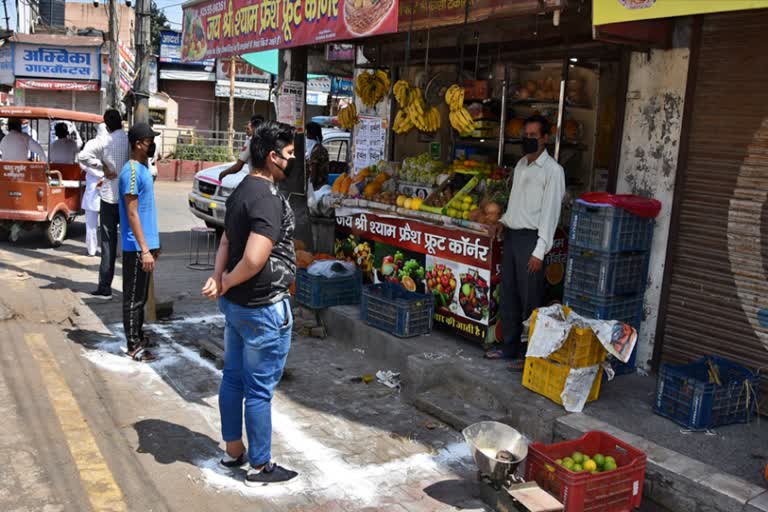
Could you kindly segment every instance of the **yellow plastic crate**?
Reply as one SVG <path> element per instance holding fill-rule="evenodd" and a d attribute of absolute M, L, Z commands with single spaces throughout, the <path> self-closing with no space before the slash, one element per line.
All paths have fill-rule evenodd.
<path fill-rule="evenodd" d="M 572 327 L 564 344 L 555 352 L 548 356 L 550 360 L 576 368 L 589 367 L 603 362 L 607 356 L 607 352 L 597 338 L 592 329 L 588 328 Z M 532 313 L 529 329 L 529 341 L 533 334 L 538 311 L 536 310 Z M 570 314 L 571 309 L 565 306 L 563 307 L 566 317 Z"/>
<path fill-rule="evenodd" d="M 540 358 L 526 357 L 523 378 L 523 386 L 539 394 L 548 398 L 557 404 L 562 405 L 561 394 L 565 386 L 568 375 L 571 369 L 569 366 L 561 364 Z M 603 370 L 601 366 L 598 371 L 587 399 L 587 403 L 598 399 L 602 378 Z"/>

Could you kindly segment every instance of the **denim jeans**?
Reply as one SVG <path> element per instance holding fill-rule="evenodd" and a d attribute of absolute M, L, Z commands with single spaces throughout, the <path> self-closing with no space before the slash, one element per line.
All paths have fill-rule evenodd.
<path fill-rule="evenodd" d="M 271 439 L 272 435 L 271 402 L 275 388 L 281 378 L 290 347 L 293 321 L 289 300 L 287 299 L 272 305 L 254 308 L 243 307 L 221 297 L 218 304 L 225 317 L 225 357 L 222 381 L 219 394 L 223 441 L 230 442 L 242 439 L 243 405 L 245 401 L 245 423 L 248 442 L 248 459 L 253 467 L 267 463 L 271 460 Z"/>

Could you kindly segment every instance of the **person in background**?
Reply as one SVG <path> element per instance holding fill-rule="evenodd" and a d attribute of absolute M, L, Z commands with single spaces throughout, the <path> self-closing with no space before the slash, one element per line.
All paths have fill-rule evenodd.
<path fill-rule="evenodd" d="M 499 228 L 503 233 L 502 287 L 500 304 L 504 337 L 502 349 L 486 352 L 486 357 L 492 359 L 511 358 L 510 369 L 522 372 L 524 365 L 525 347 L 521 340 L 523 323 L 535 309 L 543 305 L 545 296 L 544 258 L 552 248 L 554 235 L 560 218 L 561 204 L 565 194 L 565 181 L 563 168 L 547 152 L 549 124 L 544 116 L 534 115 L 525 120 L 522 144 L 524 156 L 518 162 L 514 170 L 513 183 L 506 212 L 501 218 Z"/>
<path fill-rule="evenodd" d="M 49 140 L 56 140 L 56 135 L 55 128 L 60 124 L 64 124 L 66 127 L 70 137 L 76 142 L 78 151 L 83 148 L 84 144 L 79 131 L 75 123 L 67 120 L 61 121 L 55 121 L 50 124 L 50 129 Z"/>
<path fill-rule="evenodd" d="M 69 138 L 69 131 L 66 123 L 57 123 L 55 126 L 55 132 L 57 140 L 52 143 L 49 149 L 49 163 L 68 164 L 73 164 L 77 161 L 77 157 L 79 149 L 76 141 Z"/>
<path fill-rule="evenodd" d="M 210 299 L 219 298 L 219 306 L 225 316 L 225 359 L 219 399 L 223 438 L 226 443 L 226 453 L 219 463 L 226 468 L 237 468 L 250 463 L 244 484 L 254 486 L 284 483 L 296 477 L 297 473 L 275 464 L 271 459 L 271 439 L 272 435 L 271 402 L 275 388 L 281 378 L 291 342 L 293 320 L 291 311 L 289 288 L 294 281 L 296 269 L 294 242 L 295 216 L 289 204 L 275 186 L 291 173 L 295 164 L 294 149 L 294 129 L 288 125 L 269 121 L 257 127 L 251 141 L 252 165 L 249 173 L 227 199 L 225 223 L 226 229 L 221 239 L 215 262 L 215 270 L 201 292 Z M 245 402 L 245 422 L 248 444 L 247 452 L 242 440 L 243 410 Z"/>
<path fill-rule="evenodd" d="M 86 245 L 88 256 L 95 256 L 98 251 L 98 237 L 99 215 L 101 199 L 100 200 L 99 189 L 104 184 L 104 175 L 103 170 L 88 167 L 80 163 L 81 168 L 84 172 L 86 185 L 82 200 L 81 206 L 86 213 Z M 91 151 L 91 146 L 95 146 L 101 143 L 100 139 L 108 139 L 108 133 L 105 124 L 100 124 L 97 129 L 97 136 L 84 146 L 84 151 Z M 51 151 L 53 154 L 53 147 Z"/>
<path fill-rule="evenodd" d="M 105 179 L 99 188 L 100 204 L 101 259 L 99 273 L 99 280 L 97 288 L 91 295 L 101 298 L 111 299 L 117 249 L 118 226 L 120 222 L 118 184 L 118 174 L 129 158 L 130 148 L 119 110 L 109 109 L 104 112 L 104 123 L 109 133 L 107 137 L 97 137 L 95 145 L 87 144 L 79 154 L 79 163 L 84 167 L 102 171 Z"/>
<path fill-rule="evenodd" d="M 28 119 L 24 119 L 22 122 L 22 133 L 29 135 L 34 141 L 39 142 L 37 130 L 34 128 L 32 126 Z M 45 159 L 45 153 L 37 153 L 31 150 L 28 156 L 28 160 L 34 161 L 38 160 L 43 162 Z"/>
<path fill-rule="evenodd" d="M 264 123 L 264 118 L 260 115 L 255 115 L 250 120 L 246 128 L 246 133 L 248 139 L 235 163 L 227 169 L 221 172 L 219 176 L 219 181 L 223 181 L 226 176 L 239 172 L 246 163 L 250 165 L 250 145 L 255 129 L 259 126 Z"/>
<path fill-rule="evenodd" d="M 144 310 L 148 297 L 149 283 L 159 252 L 160 244 L 154 190 L 154 182 L 147 166 L 150 158 L 154 156 L 156 149 L 154 139 L 159 133 L 154 131 L 147 123 L 138 123 L 130 128 L 128 135 L 131 151 L 131 158 L 125 165 L 119 175 L 119 202 L 123 255 L 123 321 L 127 344 L 127 354 L 136 361 L 150 361 L 156 358 L 148 349 L 149 341 L 143 333 Z"/>
<path fill-rule="evenodd" d="M 44 161 L 45 157 L 45 153 L 41 145 L 28 134 L 23 133 L 22 122 L 19 118 L 10 118 L 8 121 L 8 133 L 0 142 L 0 153 L 3 161 L 28 161 L 30 158 L 30 154 L 40 156 Z"/>
<path fill-rule="evenodd" d="M 328 150 L 322 144 L 323 139 L 321 126 L 317 123 L 311 122 L 305 126 L 306 140 L 306 150 L 305 157 L 309 171 L 310 179 L 312 183 L 314 190 L 317 190 L 328 182 L 328 177 L 330 165 Z"/>

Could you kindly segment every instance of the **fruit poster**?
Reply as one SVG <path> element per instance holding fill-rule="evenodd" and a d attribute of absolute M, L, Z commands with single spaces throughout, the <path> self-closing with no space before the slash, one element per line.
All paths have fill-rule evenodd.
<path fill-rule="evenodd" d="M 405 218 L 354 210 L 337 209 L 335 257 L 355 263 L 361 270 L 365 284 L 387 281 L 399 284 L 409 291 L 432 294 L 435 299 L 435 325 L 481 343 L 496 340 L 495 325 L 497 321 L 499 298 L 499 244 L 493 242 L 488 236 L 470 231 L 441 227 Z"/>
<path fill-rule="evenodd" d="M 286 48 L 332 42 L 395 32 L 398 24 L 398 0 L 204 0 L 186 4 L 183 9 L 183 31 L 181 57 L 183 61 L 197 61 L 210 58 L 221 58 L 278 48 Z"/>

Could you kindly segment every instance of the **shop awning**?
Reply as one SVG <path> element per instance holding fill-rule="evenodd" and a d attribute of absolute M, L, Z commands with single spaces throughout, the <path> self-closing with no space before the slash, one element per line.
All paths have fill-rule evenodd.
<path fill-rule="evenodd" d="M 273 75 L 278 75 L 278 50 L 267 50 L 267 51 L 251 53 L 242 55 L 242 59 L 253 66 Z"/>

